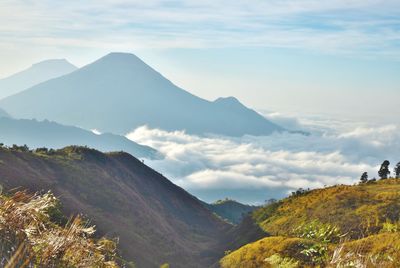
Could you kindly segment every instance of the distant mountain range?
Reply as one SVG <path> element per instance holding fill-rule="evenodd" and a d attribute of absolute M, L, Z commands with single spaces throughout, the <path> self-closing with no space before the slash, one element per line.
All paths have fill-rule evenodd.
<path fill-rule="evenodd" d="M 124 135 L 138 127 L 144 125 L 154 128 L 159 128 L 170 131 L 175 130 L 185 130 L 189 133 L 198 134 L 214 133 L 231 136 L 254 135 L 267 135 L 277 131 L 284 131 L 283 128 L 271 122 L 253 110 L 246 107 L 233 97 L 220 98 L 212 102 L 199 98 L 176 86 L 142 61 L 133 54 L 119 53 L 112 53 L 94 62 L 69 74 L 42 83 L 0 101 L 0 106 L 6 109 L 13 117 L 30 119 L 35 118 L 41 120 L 46 119 L 69 125 L 73 125 L 89 129 L 97 129 L 102 132 L 109 132 Z"/>
<path fill-rule="evenodd" d="M 105 134 L 97 135 L 89 131 L 79 128 L 70 126 L 66 126 L 53 122 L 22 119 L 14 119 L 7 117 L 1 117 L 1 109 L 0 112 L 0 142 L 10 146 L 14 144 L 19 145 L 27 145 L 32 148 L 44 147 L 57 149 L 65 147 L 69 145 L 75 145 L 88 146 L 105 152 L 118 151 L 125 151 L 137 157 L 153 159 L 158 159 L 163 156 L 155 150 L 148 146 L 140 145 L 122 136 L 111 134 Z"/>
<path fill-rule="evenodd" d="M 0 79 L 0 99 L 7 97 L 20 92 L 33 86 L 48 80 L 70 73 L 78 68 L 73 65 L 64 59 L 54 59 L 52 60 L 48 60 L 34 64 L 29 68 L 4 79 Z"/>
<path fill-rule="evenodd" d="M 52 152 L 30 152 L 23 149 L 0 148 L 0 183 L 6 191 L 16 188 L 28 190 L 32 192 L 52 190 L 55 195 L 60 198 L 63 205 L 63 212 L 68 216 L 80 213 L 92 220 L 91 224 L 95 224 L 99 234 L 112 238 L 119 237 L 119 248 L 124 259 L 135 262 L 136 267 L 157 268 L 164 263 L 168 263 L 175 268 L 195 268 L 209 267 L 224 255 L 224 245 L 220 242 L 228 240 L 228 232 L 232 227 L 208 210 L 203 203 L 137 159 L 126 153 L 113 153 L 105 154 L 92 149 L 71 146 Z"/>
<path fill-rule="evenodd" d="M 0 118 L 3 117 L 10 117 L 10 116 L 7 112 L 0 108 Z"/>
<path fill-rule="evenodd" d="M 247 214 L 248 214 L 259 207 L 255 206 L 254 206 L 242 204 L 234 200 L 227 199 L 223 200 L 218 200 L 218 201 L 211 204 L 205 204 L 205 206 L 225 220 L 226 220 L 231 223 L 235 224 L 239 224 Z"/>

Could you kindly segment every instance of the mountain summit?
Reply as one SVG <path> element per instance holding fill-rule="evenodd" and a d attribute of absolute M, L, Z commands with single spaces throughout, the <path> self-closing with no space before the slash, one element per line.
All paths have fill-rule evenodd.
<path fill-rule="evenodd" d="M 20 118 L 26 118 L 47 119 L 70 125 L 74 125 L 90 129 L 97 129 L 102 132 L 111 132 L 123 135 L 142 125 L 146 125 L 152 128 L 159 128 L 170 131 L 179 130 L 185 130 L 189 133 L 196 134 L 212 133 L 233 136 L 241 136 L 246 134 L 257 135 L 267 135 L 284 129 L 269 121 L 259 114 L 241 104 L 234 98 L 219 99 L 213 102 L 202 99 L 176 86 L 133 54 L 123 53 L 111 53 L 92 63 L 72 73 L 43 83 L 1 101 L 0 106 L 4 108 L 13 116 Z"/>
<path fill-rule="evenodd" d="M 15 74 L 11 76 L 0 80 L 0 99 L 4 98 L 11 95 L 18 93 L 24 90 L 40 83 L 48 80 L 54 78 L 67 74 L 77 69 L 76 67 L 64 59 L 51 59 L 34 64 L 29 68 L 25 70 Z"/>

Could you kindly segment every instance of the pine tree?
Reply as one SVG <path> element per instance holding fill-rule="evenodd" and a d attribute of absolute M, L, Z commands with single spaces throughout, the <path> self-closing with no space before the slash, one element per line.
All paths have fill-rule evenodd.
<path fill-rule="evenodd" d="M 400 178 L 400 162 L 398 163 L 397 164 L 394 169 L 395 178 L 398 178 L 396 179 Z"/>
<path fill-rule="evenodd" d="M 368 174 L 369 173 L 365 172 L 361 175 L 360 179 L 360 183 L 366 183 L 368 180 Z"/>
<path fill-rule="evenodd" d="M 387 160 L 385 160 L 382 164 L 379 171 L 378 170 L 378 175 L 379 175 L 381 179 L 387 179 L 390 174 L 390 172 L 389 168 L 390 162 Z"/>

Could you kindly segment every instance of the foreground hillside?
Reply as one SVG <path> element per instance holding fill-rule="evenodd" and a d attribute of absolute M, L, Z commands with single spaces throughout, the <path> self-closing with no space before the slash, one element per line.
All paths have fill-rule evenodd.
<path fill-rule="evenodd" d="M 315 265 L 338 267 L 400 267 L 400 179 L 388 179 L 376 182 L 354 186 L 337 186 L 305 192 L 300 192 L 287 198 L 257 210 L 253 212 L 252 217 L 254 223 L 266 232 L 269 236 L 250 244 L 246 245 L 224 257 L 220 263 L 222 267 L 292 267 L 317 266 Z"/>
<path fill-rule="evenodd" d="M 22 191 L 9 195 L 0 193 L 0 265 L 7 268 L 18 267 L 93 267 L 114 268 L 119 267 L 116 261 L 116 242 L 103 238 L 96 240 L 89 238 L 94 234 L 95 230 L 93 226 L 88 226 L 85 220 L 78 216 L 65 223 L 60 223 L 66 217 L 58 210 L 59 202 L 52 193 L 48 192 L 44 194 L 31 194 Z"/>
<path fill-rule="evenodd" d="M 197 199 L 127 153 L 114 153 L 104 154 L 98 151 L 81 147 L 69 147 L 54 151 L 37 151 L 31 152 L 22 147 L 12 149 L 0 148 L 0 183 L 6 190 L 18 187 L 35 192 L 50 188 L 63 204 L 63 210 L 66 215 L 81 213 L 92 219 L 100 235 L 107 235 L 111 237 L 119 237 L 119 247 L 123 258 L 128 261 L 132 260 L 140 267 L 158 267 L 164 263 L 169 263 L 173 267 L 208 267 L 219 259 L 223 251 L 218 242 L 225 239 L 226 231 L 231 227 L 210 211 Z"/>

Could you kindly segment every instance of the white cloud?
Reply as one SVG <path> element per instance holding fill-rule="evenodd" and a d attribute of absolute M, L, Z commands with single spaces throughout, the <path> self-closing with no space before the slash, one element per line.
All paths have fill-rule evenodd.
<path fill-rule="evenodd" d="M 161 172 L 177 184 L 194 193 L 201 192 L 199 197 L 208 200 L 207 191 L 219 192 L 221 198 L 234 191 L 233 197 L 245 202 L 262 202 L 257 194 L 256 201 L 249 193 L 265 189 L 265 200 L 269 197 L 280 197 L 285 193 L 300 187 L 311 188 L 343 183 L 350 184 L 358 181 L 360 174 L 365 171 L 369 172 L 371 177 L 375 176 L 379 165 L 383 160 L 388 159 L 393 162 L 400 161 L 400 126 L 393 125 L 371 128 L 359 127 L 355 125 L 354 130 L 342 132 L 332 129 L 322 132 L 312 132 L 311 136 L 284 133 L 261 137 L 247 136 L 236 138 L 216 136 L 201 137 L 187 134 L 181 131 L 169 132 L 141 127 L 128 134 L 128 138 L 158 149 L 166 156 L 165 160 L 148 162 L 148 164 Z M 240 191 L 245 191 L 247 196 L 240 195 Z M 342 123 L 349 128 L 350 124 Z"/>
<path fill-rule="evenodd" d="M 102 134 L 99 130 L 95 129 L 92 129 L 91 132 L 97 135 L 101 135 Z"/>
<path fill-rule="evenodd" d="M 27 43 L 52 46 L 56 44 L 62 46 L 120 49 L 195 47 L 258 46 L 291 47 L 350 53 L 365 50 L 369 53 L 378 54 L 383 50 L 385 54 L 398 55 L 398 48 L 395 44 L 399 39 L 398 23 L 400 2 L 389 0 L 347 0 L 318 1 L 314 0 L 281 1 L 273 0 L 229 1 L 225 0 L 211 1 L 196 1 L 192 0 L 170 1 L 161 0 L 149 1 L 84 1 L 66 1 L 36 0 L 26 1 L 1 1 L 0 6 L 0 21 L 1 43 L 23 44 Z"/>

